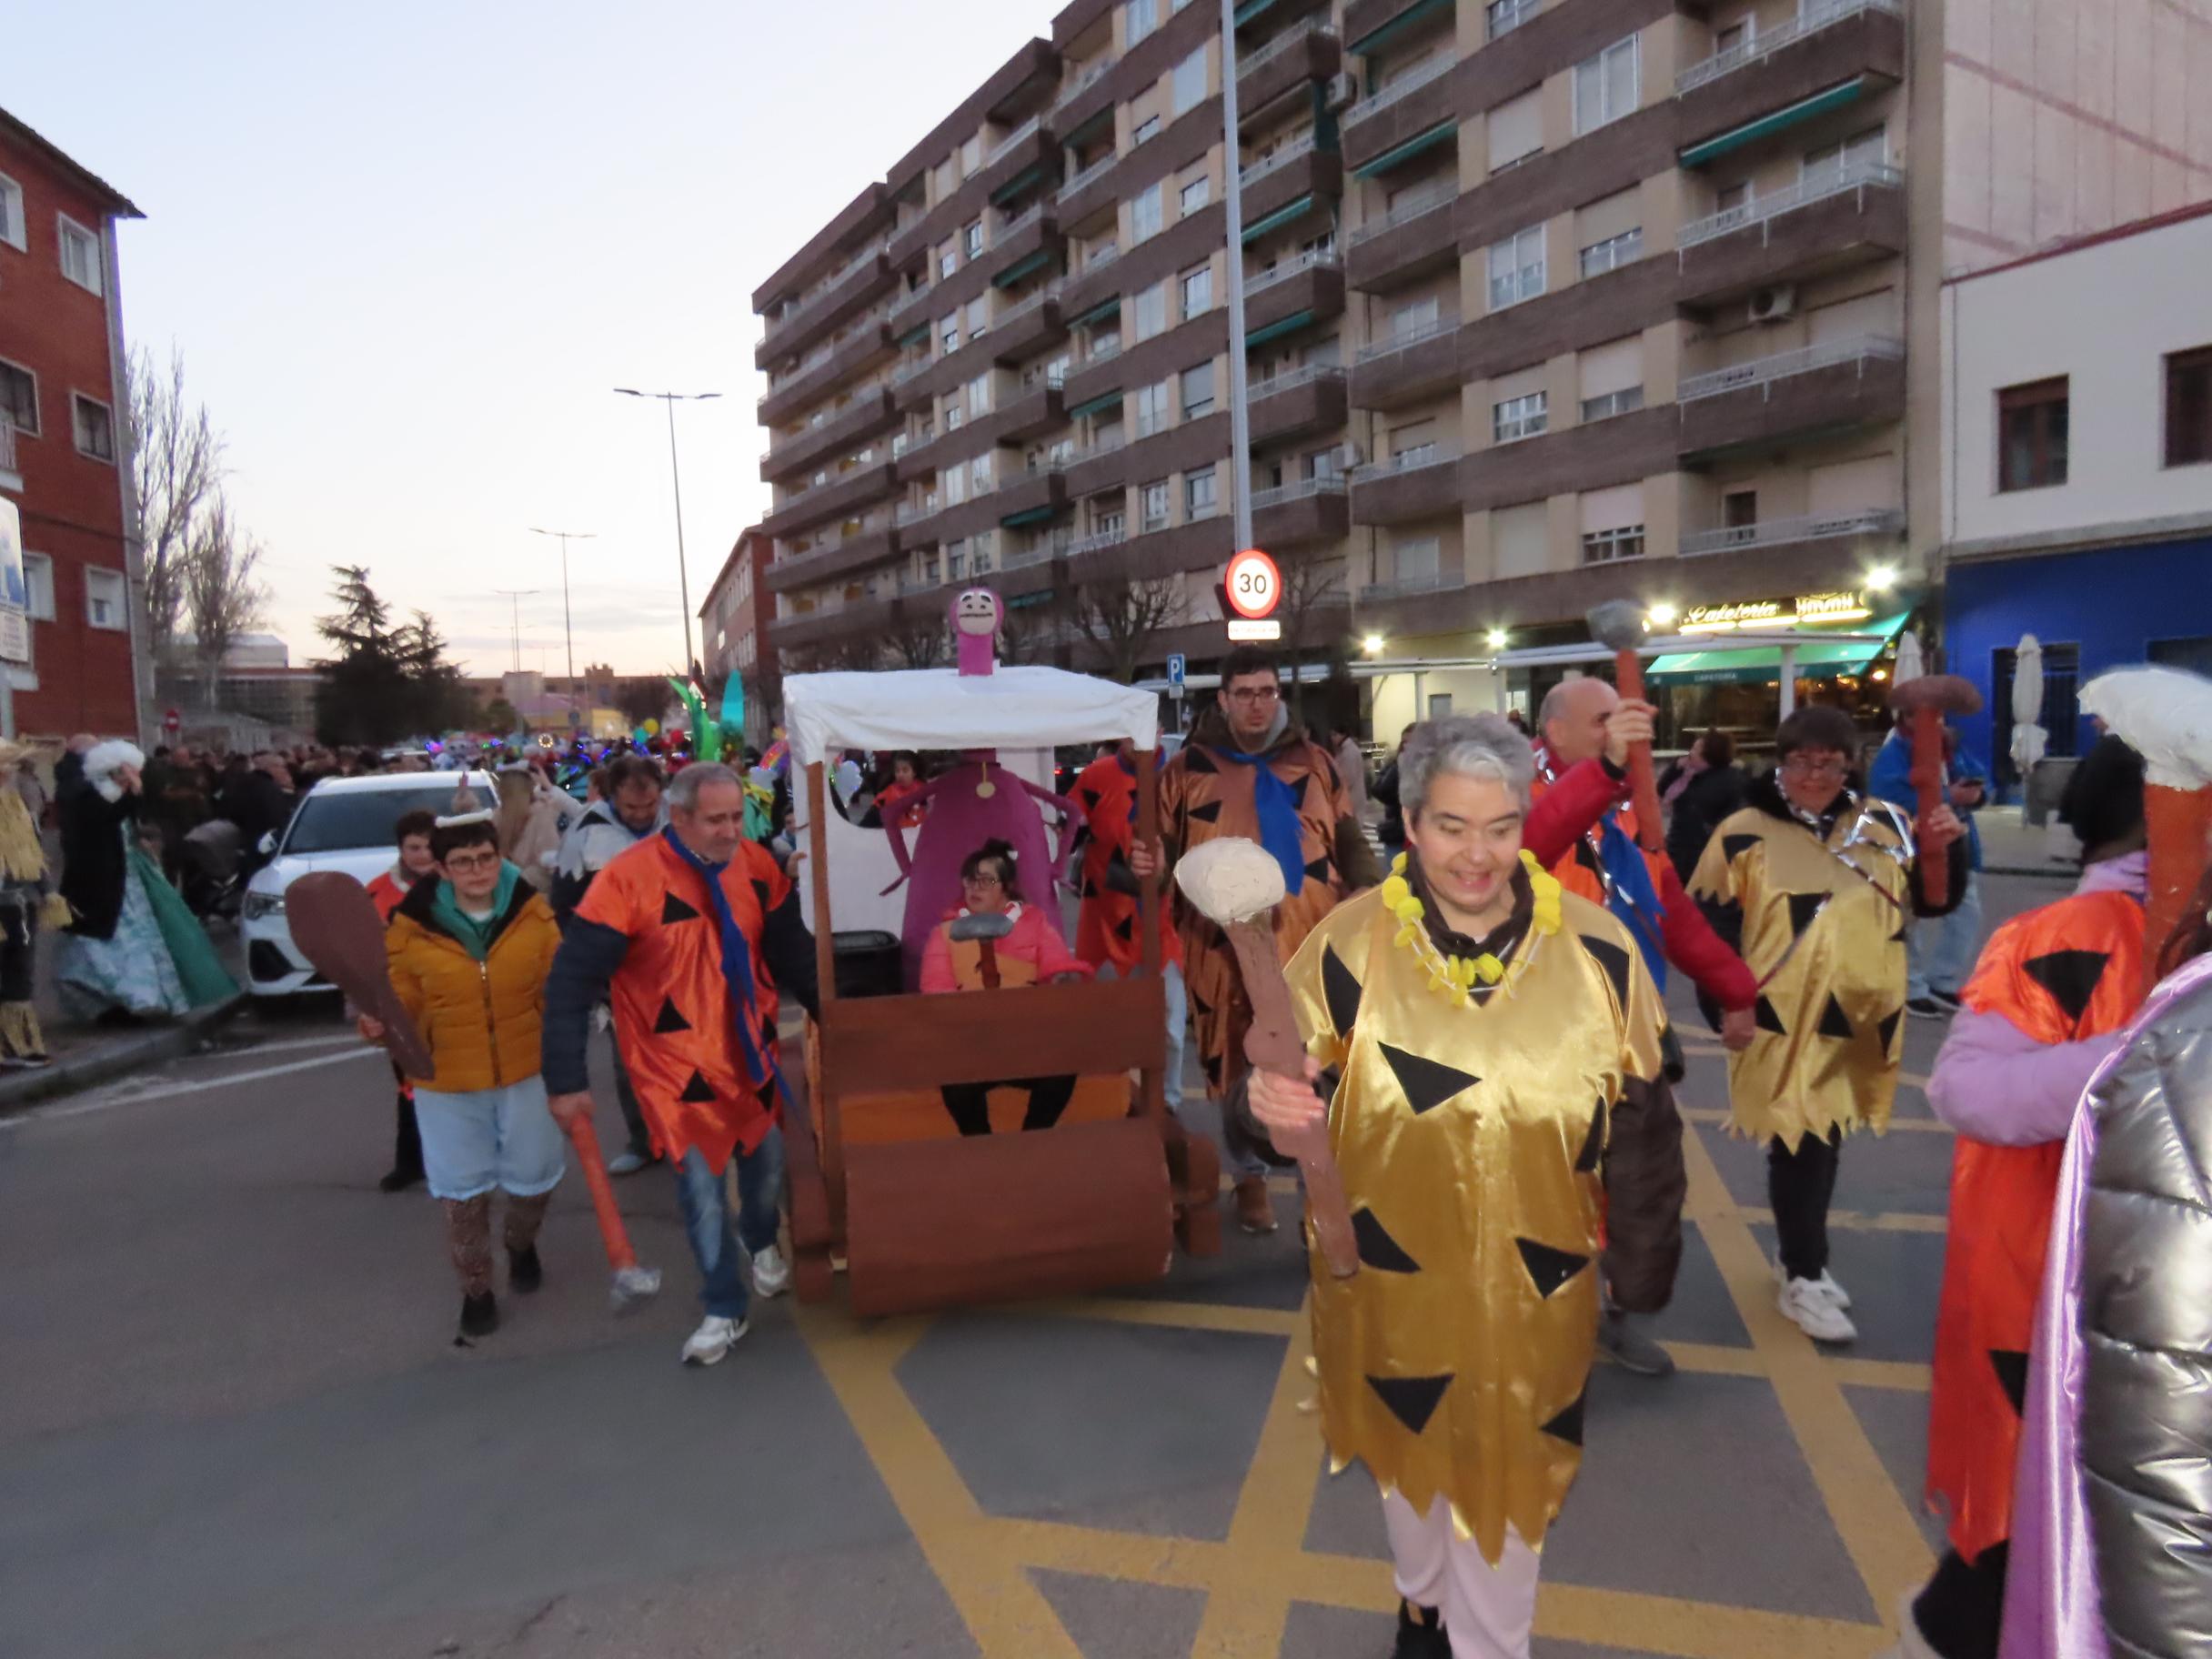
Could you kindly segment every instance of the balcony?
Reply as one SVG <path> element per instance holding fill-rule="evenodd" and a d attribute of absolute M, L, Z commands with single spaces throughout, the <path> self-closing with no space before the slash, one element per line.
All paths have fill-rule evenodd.
<path fill-rule="evenodd" d="M 1440 569 L 1433 571 L 1396 578 L 1390 580 L 1363 585 L 1359 591 L 1359 598 L 1364 604 L 1433 593 L 1464 586 L 1463 571 Z"/>
<path fill-rule="evenodd" d="M 888 317 L 894 337 L 901 336 L 930 317 L 935 297 L 935 285 L 931 284 L 899 294 L 890 307 Z"/>
<path fill-rule="evenodd" d="M 1370 409 L 1392 407 L 1459 384 L 1459 371 L 1452 341 L 1460 325 L 1457 317 L 1444 317 L 1361 348 L 1349 380 L 1352 407 Z"/>
<path fill-rule="evenodd" d="M 1069 494 L 1078 498 L 1125 481 L 1129 468 L 1125 452 L 1128 447 L 1127 436 L 1119 429 L 1089 444 L 1062 452 L 1056 464 L 1067 478 Z"/>
<path fill-rule="evenodd" d="M 946 431 L 931 428 L 914 436 L 902 448 L 894 443 L 893 451 L 894 478 L 903 486 L 931 478 L 937 469 L 939 462 L 938 447 L 947 435 Z"/>
<path fill-rule="evenodd" d="M 779 651 L 883 633 L 894 621 L 897 601 L 891 597 L 866 597 L 771 619 L 768 625 L 769 640 Z"/>
<path fill-rule="evenodd" d="M 1120 546 L 1130 538 L 1126 522 L 1113 524 L 1067 542 L 1062 556 L 1071 560 L 1090 555 L 1097 554 Z"/>
<path fill-rule="evenodd" d="M 886 241 L 886 254 L 894 270 L 902 270 L 915 255 L 920 253 L 932 216 L 927 210 L 917 210 L 913 216 L 892 231 Z"/>
<path fill-rule="evenodd" d="M 1323 18 L 1308 18 L 1281 34 L 1256 52 L 1240 55 L 1238 65 L 1238 93 L 1241 113 L 1247 119 L 1277 99 L 1312 82 L 1325 82 L 1342 69 L 1342 53 L 1340 37 Z"/>
<path fill-rule="evenodd" d="M 1684 378 L 1678 387 L 1681 453 L 1705 457 L 1803 438 L 1808 435 L 1903 419 L 1905 393 L 1903 342 L 1891 337 L 1868 336 L 1807 347 Z"/>
<path fill-rule="evenodd" d="M 819 485 L 789 498 L 761 520 L 762 533 L 783 539 L 837 518 L 856 516 L 860 508 L 891 492 L 895 486 L 892 468 L 888 459 L 860 466 L 845 476 Z"/>
<path fill-rule="evenodd" d="M 1244 224 L 1250 228 L 1303 202 L 1333 201 L 1342 195 L 1342 160 L 1332 148 L 1320 147 L 1309 134 L 1245 168 L 1242 176 Z"/>
<path fill-rule="evenodd" d="M 1076 133 L 1104 110 L 1110 110 L 1113 101 L 1111 89 L 1105 83 L 1108 74 L 1120 60 L 1118 56 L 1111 54 L 1093 60 L 1076 68 L 1073 80 L 1060 96 L 1051 113 L 1056 132 L 1066 136 Z"/>
<path fill-rule="evenodd" d="M 1058 147 L 1052 126 L 1043 116 L 1033 116 L 1001 141 L 986 156 L 981 174 L 986 198 L 994 204 L 1046 177 L 1058 162 Z"/>
<path fill-rule="evenodd" d="M 1345 426 L 1347 416 L 1347 370 L 1340 365 L 1315 364 L 1253 384 L 1247 388 L 1251 440 L 1257 445 L 1310 431 L 1336 431 Z"/>
<path fill-rule="evenodd" d="M 1453 207 L 1458 193 L 1456 178 L 1442 178 L 1409 192 L 1384 215 L 1364 224 L 1351 236 L 1346 258 L 1347 277 L 1352 288 L 1384 293 L 1455 264 L 1458 257 Z"/>
<path fill-rule="evenodd" d="M 1360 173 L 1441 128 L 1448 132 L 1456 116 L 1452 75 L 1458 64 L 1449 36 L 1439 45 L 1436 56 L 1404 72 L 1377 92 L 1352 106 L 1342 116 L 1341 146 L 1346 165 Z"/>
<path fill-rule="evenodd" d="M 1371 54 L 1378 48 L 1373 37 L 1389 28 L 1395 34 L 1414 25 L 1423 14 L 1437 10 L 1433 5 L 1423 5 L 1423 0 L 1348 0 L 1344 12 L 1344 38 L 1354 54 Z M 1448 31 L 1453 15 L 1451 7 L 1443 8 L 1441 21 Z"/>
<path fill-rule="evenodd" d="M 809 586 L 879 567 L 900 556 L 898 531 L 887 526 L 850 536 L 834 545 L 811 548 L 803 554 L 769 565 L 765 578 L 769 590 L 779 593 Z"/>
<path fill-rule="evenodd" d="M 1263 547 L 1289 547 L 1316 541 L 1339 540 L 1349 534 L 1351 523 L 1348 482 L 1342 475 L 1330 475 L 1253 493 L 1251 503 L 1255 542 Z"/>
<path fill-rule="evenodd" d="M 1390 524 L 1459 512 L 1458 453 L 1441 446 L 1431 444 L 1355 469 L 1352 476 L 1352 515 L 1353 522 L 1363 525 Z"/>
<path fill-rule="evenodd" d="M 1707 555 L 1749 548 L 1773 548 L 1816 542 L 1896 537 L 1904 532 L 1904 511 L 1894 508 L 1870 508 L 1839 513 L 1770 520 L 1754 524 L 1684 533 L 1680 552 L 1685 557 Z"/>
<path fill-rule="evenodd" d="M 1012 518 L 1031 524 L 1065 508 L 1069 497 L 1064 477 L 1055 469 L 1044 468 L 1034 471 L 1008 474 L 990 497 L 993 519 L 1000 525 Z"/>
<path fill-rule="evenodd" d="M 890 426 L 897 417 L 888 387 L 877 387 L 860 393 L 847 408 L 769 448 L 761 462 L 760 476 L 765 482 L 787 478 L 830 456 L 845 452 Z"/>
<path fill-rule="evenodd" d="M 1825 0 L 1754 39 L 1691 65 L 1676 77 L 1675 138 L 1684 166 L 1694 166 L 1845 102 L 1853 101 L 1902 79 L 1905 72 L 1905 26 L 1899 0 Z"/>
<path fill-rule="evenodd" d="M 1046 376 L 1040 383 L 1014 395 L 1000 411 L 998 435 L 1000 442 L 1031 438 L 1065 425 L 1062 376 L 1057 373 Z"/>
<path fill-rule="evenodd" d="M 987 256 L 991 266 L 990 284 L 997 288 L 1010 287 L 1061 264 L 1063 246 L 1055 207 L 1041 201 L 995 231 Z"/>
<path fill-rule="evenodd" d="M 1251 278 L 1245 284 L 1246 342 L 1277 337 L 1323 319 L 1342 315 L 1344 307 L 1344 284 L 1340 261 L 1332 251 L 1300 255 Z"/>
<path fill-rule="evenodd" d="M 1055 198 L 1062 224 L 1073 225 L 1114 202 L 1109 177 L 1121 156 L 1111 153 L 1070 176 L 1058 189 Z"/>
<path fill-rule="evenodd" d="M 756 367 L 760 368 L 798 357 L 879 297 L 890 287 L 891 272 L 883 244 L 878 243 L 859 255 L 800 305 L 773 321 L 756 349 Z"/>
<path fill-rule="evenodd" d="M 1065 336 L 1066 330 L 1060 297 L 1061 285 L 1058 281 L 1033 294 L 992 320 L 989 339 L 993 359 L 1002 365 L 1023 362 L 1048 343 Z"/>
<path fill-rule="evenodd" d="M 845 337 L 816 349 L 796 372 L 771 387 L 757 404 L 757 416 L 761 424 L 772 426 L 788 420 L 838 387 L 859 376 L 870 362 L 893 347 L 888 322 L 879 317 L 863 324 Z"/>
<path fill-rule="evenodd" d="M 1765 197 L 1684 224 L 1677 232 L 1680 298 L 1685 303 L 1713 304 L 1775 283 L 1827 274 L 1902 252 L 1907 244 L 1902 169 L 1884 163 L 1862 163 L 1823 171 Z"/>

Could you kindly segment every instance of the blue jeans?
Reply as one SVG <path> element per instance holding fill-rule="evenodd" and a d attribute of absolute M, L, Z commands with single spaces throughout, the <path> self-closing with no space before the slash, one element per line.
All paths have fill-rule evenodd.
<path fill-rule="evenodd" d="M 740 1151 L 735 1157 L 741 1213 L 734 1222 L 729 1207 L 726 1170 L 712 1170 L 698 1149 L 688 1149 L 675 1168 L 679 1200 L 690 1244 L 702 1276 L 701 1300 L 708 1315 L 741 1321 L 749 1307 L 748 1266 L 739 1259 L 740 1242 L 748 1258 L 776 1243 L 779 1222 L 779 1210 L 784 1177 L 784 1148 L 780 1129 L 771 1128 L 758 1149 L 749 1155 Z"/>
<path fill-rule="evenodd" d="M 1956 909 L 1946 916 L 1915 923 L 1908 931 L 1908 999 L 1922 999 L 1936 989 L 1956 996 L 1970 977 L 1982 942 L 1982 899 L 1978 872 L 1969 872 L 1966 890 Z"/>

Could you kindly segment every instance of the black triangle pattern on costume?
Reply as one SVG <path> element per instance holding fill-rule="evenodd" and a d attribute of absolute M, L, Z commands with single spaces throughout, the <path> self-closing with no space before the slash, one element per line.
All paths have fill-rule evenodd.
<path fill-rule="evenodd" d="M 1574 1169 L 1577 1173 L 1591 1173 L 1598 1169 L 1604 1144 L 1607 1118 L 1607 1103 L 1601 1098 L 1596 1101 L 1591 1123 L 1583 1146 L 1575 1161 Z"/>
<path fill-rule="evenodd" d="M 1367 1382 L 1389 1410 L 1412 1433 L 1418 1435 L 1424 1430 L 1444 1392 L 1453 1379 L 1453 1372 L 1433 1376 L 1399 1378 L 1367 1376 Z"/>
<path fill-rule="evenodd" d="M 1090 876 L 1085 876 L 1082 880 L 1080 895 L 1081 899 L 1088 900 L 1097 897 L 1098 890 L 1095 882 Z"/>
<path fill-rule="evenodd" d="M 672 892 L 665 893 L 663 911 L 660 920 L 663 926 L 699 918 L 700 912 Z"/>
<path fill-rule="evenodd" d="M 750 883 L 764 917 L 770 908 L 770 886 L 765 880 L 754 879 Z"/>
<path fill-rule="evenodd" d="M 1405 1252 L 1370 1209 L 1362 1207 L 1352 1217 L 1360 1262 L 1365 1266 L 1382 1272 L 1409 1274 L 1421 1272 L 1420 1264 Z"/>
<path fill-rule="evenodd" d="M 1579 1447 L 1584 1443 L 1584 1418 L 1587 1393 L 1586 1386 L 1572 1403 L 1541 1426 L 1541 1431 Z"/>
<path fill-rule="evenodd" d="M 1211 1087 L 1218 1091 L 1222 1081 L 1222 1057 L 1217 1054 L 1208 1054 L 1202 1057 L 1202 1066 Z"/>
<path fill-rule="evenodd" d="M 1895 1031 L 1904 1013 L 1901 1008 L 1882 1018 L 1877 1025 L 1885 1055 L 1890 1051 Z"/>
<path fill-rule="evenodd" d="M 1133 931 L 1134 915 L 1123 916 L 1116 926 L 1114 930 L 1117 937 L 1126 942 L 1133 940 Z"/>
<path fill-rule="evenodd" d="M 713 1101 L 716 1098 L 714 1090 L 699 1071 L 695 1070 L 689 1081 L 679 1097 L 680 1101 L 691 1103 L 705 1103 Z"/>
<path fill-rule="evenodd" d="M 1386 1043 L 1378 1045 L 1415 1116 L 1424 1113 L 1482 1081 L 1477 1076 Z"/>
<path fill-rule="evenodd" d="M 1793 936 L 1801 935 L 1825 906 L 1831 897 L 1826 891 L 1807 893 L 1792 892 L 1786 895 Z"/>
<path fill-rule="evenodd" d="M 2025 971 L 2049 992 L 2071 1021 L 2078 1022 L 2086 1012 L 2109 959 L 2109 953 L 2077 950 L 2061 950 L 2029 959 L 2024 964 Z"/>
<path fill-rule="evenodd" d="M 1761 995 L 1757 1000 L 1755 1009 L 1755 1023 L 1757 1028 L 1776 1034 L 1787 1034 L 1779 1014 L 1766 996 Z"/>
<path fill-rule="evenodd" d="M 1303 870 L 1304 876 L 1309 880 L 1324 882 L 1328 881 L 1330 864 L 1328 859 L 1325 855 L 1306 864 Z"/>
<path fill-rule="evenodd" d="M 1847 1040 L 1856 1035 L 1848 1018 L 1832 991 L 1827 999 L 1817 1029 L 1820 1035 Z"/>
<path fill-rule="evenodd" d="M 1999 1382 L 2016 1414 L 2024 1414 L 2028 1370 L 2028 1356 L 2025 1352 L 1989 1350 L 1989 1358 Z"/>
<path fill-rule="evenodd" d="M 1576 842 L 1575 860 L 1579 866 L 1594 874 L 1603 874 L 1603 867 L 1595 850 L 1590 845 L 1588 839 Z"/>
<path fill-rule="evenodd" d="M 1896 932 L 1890 936 L 1888 942 L 1910 944 L 1909 934 L 1911 922 L 1909 919 L 1901 922 Z"/>
<path fill-rule="evenodd" d="M 1582 944 L 1604 969 L 1614 986 L 1619 1005 L 1625 1010 L 1629 1000 L 1630 960 L 1626 948 L 1596 936 L 1580 935 Z"/>
<path fill-rule="evenodd" d="M 692 1030 L 691 1026 L 676 1007 L 671 998 L 665 998 L 652 1031 L 656 1034 L 669 1034 Z"/>
<path fill-rule="evenodd" d="M 1088 811 L 1095 811 L 1099 805 L 1101 798 L 1100 792 L 1093 788 L 1086 787 L 1078 790 L 1077 799 L 1082 802 Z"/>
<path fill-rule="evenodd" d="M 1761 839 L 1758 835 L 1752 833 L 1738 833 L 1724 837 L 1722 842 L 1724 856 L 1726 860 L 1733 861 L 1736 857 L 1758 844 Z"/>
<path fill-rule="evenodd" d="M 1193 773 L 1217 773 L 1219 769 L 1202 747 L 1194 744 L 1187 745 L 1181 749 L 1180 757 L 1187 770 Z"/>
<path fill-rule="evenodd" d="M 1213 823 L 1219 820 L 1223 804 L 1220 799 L 1190 808 L 1187 814 L 1189 818 L 1203 822 Z"/>
<path fill-rule="evenodd" d="M 1330 944 L 1323 944 L 1322 974 L 1324 996 L 1332 1027 L 1340 1038 L 1348 1040 L 1359 1011 L 1362 987 Z"/>
<path fill-rule="evenodd" d="M 1592 1259 L 1587 1255 L 1560 1250 L 1526 1238 L 1517 1237 L 1514 1242 L 1539 1294 L 1547 1299 L 1578 1272 Z"/>

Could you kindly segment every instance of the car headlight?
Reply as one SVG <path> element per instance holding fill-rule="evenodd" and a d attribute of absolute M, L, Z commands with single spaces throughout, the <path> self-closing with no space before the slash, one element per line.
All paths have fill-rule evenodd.
<path fill-rule="evenodd" d="M 249 891 L 245 898 L 242 908 L 243 920 L 250 921 L 285 914 L 286 901 L 282 893 L 271 894 Z"/>

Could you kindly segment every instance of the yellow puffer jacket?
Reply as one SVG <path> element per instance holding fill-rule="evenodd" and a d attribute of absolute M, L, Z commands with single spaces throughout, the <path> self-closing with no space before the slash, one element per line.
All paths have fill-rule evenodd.
<path fill-rule="evenodd" d="M 548 903 L 526 883 L 519 883 L 493 938 L 487 961 L 480 962 L 436 920 L 431 904 L 440 881 L 418 882 L 391 918 L 387 933 L 387 962 L 394 989 L 421 1031 L 434 1061 L 435 1076 L 412 1080 L 436 1091 L 458 1093 L 504 1087 L 540 1072 L 540 1031 L 546 982 L 560 935 Z"/>

